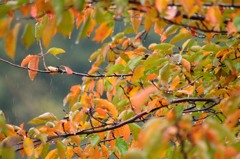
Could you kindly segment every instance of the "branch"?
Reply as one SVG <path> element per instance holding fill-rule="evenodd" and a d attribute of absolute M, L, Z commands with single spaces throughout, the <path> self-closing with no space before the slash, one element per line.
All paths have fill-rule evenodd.
<path fill-rule="evenodd" d="M 127 120 L 117 123 L 115 122 L 111 124 L 111 126 L 98 129 L 95 129 L 98 127 L 92 127 L 91 129 L 83 130 L 80 131 L 74 134 L 66 134 L 55 136 L 50 136 L 46 142 L 50 142 L 56 139 L 61 138 L 66 138 L 71 136 L 82 135 L 88 135 L 96 133 L 104 132 L 118 128 L 123 126 L 127 124 L 138 122 L 138 119 L 146 115 L 148 115 L 157 110 L 167 107 L 172 104 L 174 104 L 186 102 L 202 102 L 213 103 L 212 105 L 208 107 L 197 111 L 203 111 L 208 110 L 220 103 L 220 99 L 216 98 L 179 98 L 181 99 L 176 99 L 169 102 L 168 104 L 158 107 L 155 108 L 150 111 L 145 111 L 138 114 L 132 117 Z M 19 151 L 23 149 L 23 147 L 16 149 L 16 151 Z M 39 141 L 40 143 L 40 140 L 36 140 L 36 142 Z M 109 122 L 108 126 L 110 124 Z M 189 113 L 189 110 L 188 111 Z"/>
<path fill-rule="evenodd" d="M 94 78 L 103 77 L 101 78 L 108 77 L 115 77 L 122 78 L 128 76 L 133 76 L 133 74 L 132 73 L 128 74 L 112 74 L 108 75 L 104 74 L 93 74 L 81 73 L 73 71 L 72 74 L 73 75 L 85 77 Z M 28 70 L 34 71 L 40 73 L 45 73 L 49 74 L 52 73 L 67 74 L 66 70 L 60 69 L 59 67 L 55 67 L 59 70 L 58 71 L 42 70 L 37 70 L 26 67 L 23 67 L 17 64 L 15 64 L 9 61 L 5 60 L 1 58 L 0 57 L 0 61 L 1 61 L 15 67 Z"/>

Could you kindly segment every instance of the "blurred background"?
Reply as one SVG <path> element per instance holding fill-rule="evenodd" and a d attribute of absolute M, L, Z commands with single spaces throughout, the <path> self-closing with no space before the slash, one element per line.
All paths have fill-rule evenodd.
<path fill-rule="evenodd" d="M 0 108 L 5 114 L 8 120 L 8 123 L 18 125 L 24 122 L 25 123 L 29 121 L 33 118 L 46 112 L 50 112 L 57 116 L 60 120 L 65 114 L 64 110 L 68 110 L 69 109 L 63 106 L 63 99 L 68 93 L 72 85 L 79 84 L 81 83 L 81 77 L 63 74 L 51 75 L 38 73 L 36 78 L 32 81 L 29 79 L 27 70 L 20 69 L 4 63 L 0 61 Z M 67 53 L 58 55 L 59 59 L 49 54 L 45 59 L 48 66 L 57 66 L 64 65 L 69 67 L 75 71 L 85 73 L 91 68 L 91 64 L 88 60 L 89 56 L 102 45 L 92 41 L 91 38 L 82 40 L 77 44 L 74 44 L 79 31 L 74 30 L 70 39 L 57 34 L 52 40 L 50 47 L 59 47 L 65 50 Z M 0 58 L 2 58 L 15 63 L 20 64 L 23 59 L 29 54 L 38 54 L 40 51 L 39 47 L 36 43 L 27 50 L 26 50 L 21 41 L 21 37 L 23 29 L 22 27 L 18 35 L 17 48 L 14 62 L 7 56 L 4 47 L 4 41 L 0 39 Z M 146 47 L 151 42 L 159 43 L 159 36 L 153 35 L 152 33 L 147 36 L 145 43 Z M 124 30 L 126 26 L 123 25 L 122 22 L 116 22 L 114 34 Z M 40 63 L 41 70 L 43 67 L 42 63 Z M 48 51 L 44 48 L 44 52 Z M 110 39 L 105 40 L 109 41 Z"/>

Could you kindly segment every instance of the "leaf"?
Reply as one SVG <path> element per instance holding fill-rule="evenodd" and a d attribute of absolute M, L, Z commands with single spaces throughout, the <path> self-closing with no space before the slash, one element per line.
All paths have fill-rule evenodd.
<path fill-rule="evenodd" d="M 62 14 L 61 12 L 61 17 L 62 15 L 60 23 L 58 23 L 57 28 L 59 33 L 63 35 L 65 37 L 71 33 L 73 29 L 74 25 L 74 18 L 73 13 L 68 10 L 65 10 Z"/>
<path fill-rule="evenodd" d="M 131 82 L 135 82 L 135 81 L 140 79 L 140 78 L 144 76 L 144 72 L 145 68 L 143 65 L 139 65 L 135 70 L 133 76 L 131 80 L 133 81 Z"/>
<path fill-rule="evenodd" d="M 159 76 L 161 80 L 162 84 L 162 85 L 167 86 L 168 84 L 168 80 L 170 76 L 170 72 L 171 74 L 170 69 L 169 63 L 167 63 L 160 69 L 159 74 Z"/>
<path fill-rule="evenodd" d="M 26 25 L 22 36 L 22 41 L 26 49 L 30 49 L 28 48 L 33 44 L 35 40 L 34 33 L 34 26 L 30 23 Z"/>
<path fill-rule="evenodd" d="M 49 21 L 47 25 L 43 31 L 43 35 L 45 36 L 42 36 L 42 42 L 44 47 L 47 48 L 48 48 L 50 44 L 53 37 L 56 33 L 57 28 L 56 27 L 57 19 L 54 15 L 54 17 L 52 17 Z"/>
<path fill-rule="evenodd" d="M 100 144 L 101 146 L 102 153 L 102 157 L 107 159 L 108 157 L 109 159 L 109 150 L 104 144 Z"/>
<path fill-rule="evenodd" d="M 47 112 L 35 118 L 28 122 L 30 124 L 41 124 L 45 123 L 49 121 L 52 121 L 57 120 L 56 116 L 51 113 Z"/>
<path fill-rule="evenodd" d="M 62 144 L 62 142 L 58 140 L 56 146 L 57 144 L 57 152 L 60 159 L 64 159 L 65 157 L 66 146 L 65 146 L 63 142 Z"/>
<path fill-rule="evenodd" d="M 33 59 L 35 55 L 27 55 L 23 60 L 21 63 L 21 67 L 25 67 L 32 59 L 32 57 Z"/>
<path fill-rule="evenodd" d="M 65 50 L 64 50 L 60 48 L 53 47 L 51 48 L 46 52 L 49 53 L 55 56 L 59 54 L 65 53 Z"/>
<path fill-rule="evenodd" d="M 112 117 L 117 118 L 118 114 L 118 112 L 115 106 L 116 105 L 114 105 L 110 102 L 108 100 L 102 99 L 94 99 L 94 103 L 96 104 L 96 108 L 97 108 L 101 107 L 99 108 L 107 109 L 112 116 Z"/>
<path fill-rule="evenodd" d="M 67 74 L 73 74 L 73 73 L 72 69 L 68 67 L 63 65 L 63 67 L 64 67 Z"/>
<path fill-rule="evenodd" d="M 113 29 L 113 25 L 107 22 L 103 22 L 96 30 L 95 32 L 95 36 L 93 38 L 94 41 L 98 42 L 102 42 L 111 34 Z"/>
<path fill-rule="evenodd" d="M 97 145 L 99 143 L 100 139 L 99 135 L 97 134 L 95 134 L 91 139 L 91 146 L 93 147 Z"/>
<path fill-rule="evenodd" d="M 119 150 L 121 154 L 122 155 L 126 153 L 128 149 L 128 145 L 125 140 L 121 138 L 117 138 L 116 140 L 116 144 L 115 145 Z"/>
<path fill-rule="evenodd" d="M 185 69 L 189 72 L 191 71 L 191 66 L 190 62 L 183 58 L 182 59 L 182 64 Z"/>
<path fill-rule="evenodd" d="M 17 23 L 9 33 L 7 34 L 5 44 L 5 49 L 7 53 L 8 56 L 13 60 L 15 56 L 15 52 L 16 48 L 17 40 L 18 33 L 21 25 L 20 23 Z"/>
<path fill-rule="evenodd" d="M 23 143 L 23 147 L 25 152 L 28 157 L 32 156 L 34 152 L 34 146 L 33 141 L 29 138 L 28 137 L 24 139 Z"/>
<path fill-rule="evenodd" d="M 8 30 L 10 26 L 11 22 L 11 18 L 3 18 L 5 19 L 1 19 L 0 22 L 0 39 L 4 37 L 4 35 L 5 37 L 8 32 Z"/>
<path fill-rule="evenodd" d="M 240 30 L 240 16 L 238 16 L 234 19 L 233 23 L 235 27 L 236 27 L 239 32 Z"/>
<path fill-rule="evenodd" d="M 140 13 L 136 11 L 130 10 L 129 12 L 131 23 L 132 26 L 135 33 L 137 34 L 140 26 L 142 17 L 141 17 Z"/>
<path fill-rule="evenodd" d="M 194 0 L 179 0 L 179 3 L 183 6 L 184 10 L 186 13 L 190 14 L 192 9 L 193 9 L 194 5 Z"/>
<path fill-rule="evenodd" d="M 129 127 L 133 136 L 134 140 L 138 140 L 138 136 L 141 129 L 141 127 L 135 123 L 131 123 L 130 125 L 129 123 Z"/>
<path fill-rule="evenodd" d="M 167 8 L 168 4 L 168 0 L 156 0 L 155 2 L 155 6 L 160 13 L 162 12 Z"/>
<path fill-rule="evenodd" d="M 45 158 L 46 159 L 55 159 L 57 153 L 57 149 L 54 149 L 50 151 Z"/>
<path fill-rule="evenodd" d="M 219 25 L 221 20 L 222 15 L 220 10 L 219 6 L 212 6 L 208 8 L 206 15 L 206 21 L 210 22 L 213 26 Z"/>
<path fill-rule="evenodd" d="M 12 147 L 8 148 L 10 147 L 4 147 L 6 146 L 2 147 L 1 148 L 0 154 L 2 159 L 16 159 L 16 154 L 14 148 Z"/>
<path fill-rule="evenodd" d="M 32 57 L 28 64 L 28 68 L 33 70 L 28 70 L 28 73 L 31 80 L 32 80 L 36 77 L 37 73 L 37 71 L 31 71 L 34 70 L 38 70 L 39 58 L 40 57 L 36 55 L 32 55 Z"/>
<path fill-rule="evenodd" d="M 144 89 L 138 92 L 136 95 L 131 98 L 131 102 L 134 108 L 136 113 L 140 113 L 141 112 L 141 108 L 149 97 L 149 95 L 157 91 L 156 87 L 152 86 L 149 86 Z"/>

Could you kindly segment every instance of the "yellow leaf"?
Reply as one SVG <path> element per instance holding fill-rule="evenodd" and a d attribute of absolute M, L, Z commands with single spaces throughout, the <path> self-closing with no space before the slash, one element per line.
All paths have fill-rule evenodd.
<path fill-rule="evenodd" d="M 176 76 L 173 80 L 171 86 L 170 87 L 170 91 L 173 91 L 174 90 L 179 86 L 180 80 L 179 76 Z"/>
<path fill-rule="evenodd" d="M 64 52 L 66 51 L 60 48 L 53 47 L 51 48 L 46 52 L 49 53 L 55 56 L 62 53 L 66 53 Z"/>
<path fill-rule="evenodd" d="M 25 138 L 23 144 L 24 150 L 27 156 L 29 157 L 33 155 L 34 151 L 34 146 L 33 141 L 29 138 Z"/>
<path fill-rule="evenodd" d="M 117 118 L 118 114 L 118 112 L 115 106 L 116 105 L 114 105 L 110 102 L 104 99 L 94 99 L 94 101 L 96 104 L 96 108 L 100 108 L 98 107 L 105 109 L 106 109 L 110 112 L 108 113 L 111 113 L 112 117 Z"/>
<path fill-rule="evenodd" d="M 101 96 L 103 94 L 104 88 L 104 80 L 102 78 L 98 80 L 96 84 L 96 90 Z"/>
<path fill-rule="evenodd" d="M 7 35 L 5 43 L 5 49 L 7 53 L 8 56 L 12 59 L 14 59 L 15 55 L 16 46 L 17 42 L 17 37 L 21 24 L 19 23 L 17 23 L 13 28 Z"/>
<path fill-rule="evenodd" d="M 107 22 L 102 23 L 97 29 L 96 29 L 94 38 L 92 39 L 97 42 L 102 42 L 112 33 L 113 27 L 114 26 L 109 26 L 111 25 Z"/>
<path fill-rule="evenodd" d="M 132 82 L 134 82 L 143 76 L 144 76 L 144 72 L 145 68 L 143 65 L 139 65 L 135 70 L 132 78 Z"/>
<path fill-rule="evenodd" d="M 72 147 L 68 146 L 67 149 L 66 153 L 65 151 L 66 155 L 66 159 L 72 159 L 74 154 L 73 151 L 73 147 L 71 146 Z"/>
<path fill-rule="evenodd" d="M 55 149 L 53 150 L 52 150 L 49 152 L 45 158 L 46 159 L 54 159 L 56 156 L 57 150 Z"/>
<path fill-rule="evenodd" d="M 142 17 L 139 12 L 131 10 L 129 12 L 131 23 L 133 27 L 134 32 L 137 33 L 138 33 L 138 32 L 141 22 Z"/>
<path fill-rule="evenodd" d="M 182 90 L 179 90 L 176 92 L 181 93 L 189 95 L 192 95 L 195 88 L 195 86 L 192 86 L 190 85 L 186 87 Z"/>
<path fill-rule="evenodd" d="M 43 148 L 43 144 L 40 144 L 40 145 L 36 147 L 35 152 L 35 158 L 39 158 L 42 152 Z"/>

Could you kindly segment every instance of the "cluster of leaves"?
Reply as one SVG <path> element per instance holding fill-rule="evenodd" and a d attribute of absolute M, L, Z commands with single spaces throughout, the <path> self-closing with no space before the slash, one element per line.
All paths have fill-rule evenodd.
<path fill-rule="evenodd" d="M 0 5 L 0 38 L 5 38 L 6 53 L 13 59 L 20 27 L 24 25 L 25 29 L 22 40 L 27 49 L 37 40 L 40 47 L 40 53 L 36 55 L 29 55 L 23 60 L 21 65 L 11 64 L 29 70 L 29 77 L 33 80 L 38 72 L 51 74 L 62 73 L 84 76 L 82 83 L 71 87 L 70 92 L 63 101 L 64 106 L 69 106 L 69 111 L 63 119 L 58 119 L 52 113 L 47 112 L 31 120 L 29 124 L 38 125 L 26 131 L 23 124 L 16 126 L 7 123 L 5 116 L 1 111 L 0 118 L 0 138 L 1 144 L 0 155 L 4 158 L 14 158 L 14 151 L 20 151 L 21 155 L 31 158 L 71 158 L 75 156 L 79 158 L 108 158 L 112 156 L 120 158 L 232 158 L 237 156 L 240 149 L 239 138 L 240 98 L 240 50 L 239 35 L 240 27 L 239 4 L 233 1 L 213 2 L 197 0 L 181 0 L 172 2 L 168 0 L 143 0 L 139 1 L 131 0 L 106 0 L 102 1 L 66 0 L 62 1 L 54 0 L 37 0 L 33 2 L 25 0 L 9 1 Z M 59 48 L 51 48 L 44 54 L 42 44 L 47 49 L 52 39 L 57 33 L 71 37 L 72 29 L 80 27 L 76 43 L 95 32 L 92 41 L 103 42 L 110 36 L 112 38 L 90 56 L 89 61 L 94 63 L 87 74 L 78 73 L 65 66 L 56 67 L 48 66 L 44 59 L 48 53 L 56 55 L 65 51 Z M 160 35 L 160 43 L 153 43 L 148 46 L 143 45 L 145 38 L 153 28 L 155 34 Z M 121 20 L 126 26 L 123 32 L 114 33 L 114 23 Z M 45 71 L 39 69 L 39 59 L 43 62 Z M 26 24 L 25 20 L 35 20 L 35 27 L 31 21 Z M 50 147 L 51 143 L 56 146 Z"/>

